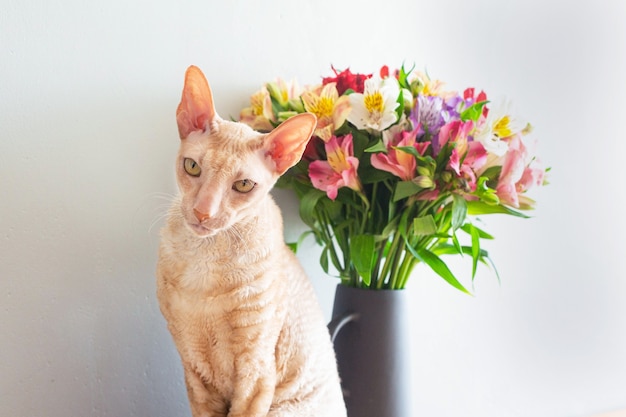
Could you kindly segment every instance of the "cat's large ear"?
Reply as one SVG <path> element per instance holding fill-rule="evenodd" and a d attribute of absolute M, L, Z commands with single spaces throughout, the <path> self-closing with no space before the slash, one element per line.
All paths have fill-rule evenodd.
<path fill-rule="evenodd" d="M 201 70 L 197 67 L 192 65 L 186 71 L 183 91 L 181 101 L 177 109 L 176 116 L 180 138 L 185 139 L 192 131 L 204 131 L 211 122 L 216 116 L 211 90 L 207 81 Z"/>
<path fill-rule="evenodd" d="M 317 122 L 316 116 L 311 113 L 303 113 L 292 117 L 281 124 L 267 135 L 265 139 L 265 143 L 266 155 L 270 157 L 275 164 L 275 169 L 278 175 L 281 175 L 300 160 L 308 142 L 316 126 Z"/>

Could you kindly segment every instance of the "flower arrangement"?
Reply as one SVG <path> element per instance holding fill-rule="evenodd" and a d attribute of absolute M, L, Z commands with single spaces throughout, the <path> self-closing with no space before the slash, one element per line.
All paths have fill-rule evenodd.
<path fill-rule="evenodd" d="M 447 255 L 466 255 L 472 258 L 472 281 L 479 263 L 492 262 L 480 242 L 494 238 L 476 225 L 477 215 L 500 213 L 521 217 L 536 204 L 526 195 L 529 189 L 543 184 L 546 171 L 532 153 L 527 140 L 532 127 L 511 114 L 507 105 L 492 106 L 485 93 L 468 87 L 461 93 L 444 89 L 444 84 L 419 71 L 400 69 L 392 71 L 386 65 L 376 74 L 354 74 L 348 69 L 339 72 L 333 68 L 334 76 L 323 78 L 321 83 L 301 90 L 295 82 L 276 81 L 267 83 L 250 98 L 251 105 L 241 111 L 240 120 L 260 131 L 269 131 L 294 114 L 310 111 L 318 117 L 317 126 L 301 161 L 282 177 L 278 185 L 294 189 L 300 201 L 300 216 L 322 248 L 320 263 L 327 274 L 331 263 L 337 271 L 343 285 L 373 289 L 404 289 L 411 272 L 418 263 L 424 263 L 455 288 L 468 292 L 441 257 Z"/>

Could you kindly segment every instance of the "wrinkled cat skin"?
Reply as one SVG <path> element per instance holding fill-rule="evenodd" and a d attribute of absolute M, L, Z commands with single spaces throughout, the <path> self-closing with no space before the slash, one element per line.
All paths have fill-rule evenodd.
<path fill-rule="evenodd" d="M 221 119 L 215 111 L 210 89 L 201 71 L 193 66 L 187 70 L 181 102 L 176 113 L 181 140 L 176 170 L 180 196 L 171 207 L 168 220 L 162 231 L 157 270 L 157 293 L 161 309 L 182 360 L 190 405 L 193 417 L 287 417 L 346 417 L 332 344 L 312 287 L 296 258 L 284 243 L 280 210 L 268 193 L 279 176 L 299 160 L 317 121 L 313 115 L 303 114 L 293 117 L 268 134 L 257 133 L 245 125 Z"/>

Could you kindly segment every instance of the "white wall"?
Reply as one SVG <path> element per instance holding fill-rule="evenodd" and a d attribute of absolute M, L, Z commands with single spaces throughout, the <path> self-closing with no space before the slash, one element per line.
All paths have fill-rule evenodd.
<path fill-rule="evenodd" d="M 0 416 L 178 416 L 188 413 L 178 358 L 155 301 L 155 268 L 158 233 L 169 197 L 175 192 L 172 163 L 178 140 L 174 117 L 186 66 L 193 63 L 203 68 L 212 85 L 220 114 L 234 117 L 262 82 L 281 76 L 309 84 L 330 73 L 330 65 L 362 72 L 413 62 L 458 90 L 470 85 L 512 98 L 520 112 L 534 123 L 543 159 L 553 167 L 550 186 L 536 195 L 541 205 L 532 220 L 488 217 L 486 228 L 498 237 L 489 247 L 503 280 L 501 285 L 487 268 L 477 276 L 473 298 L 462 294 L 421 268 L 411 280 L 416 416 L 581 416 L 626 407 L 626 280 L 624 270 L 624 175 L 626 94 L 626 3 L 620 0 L 568 1 L 525 0 L 338 1 L 327 0 L 255 2 L 233 1 L 0 1 Z M 335 280 L 323 276 L 316 262 L 318 251 L 313 246 L 301 254 L 329 316 Z M 279 193 L 290 239 L 302 231 L 290 193 Z"/>

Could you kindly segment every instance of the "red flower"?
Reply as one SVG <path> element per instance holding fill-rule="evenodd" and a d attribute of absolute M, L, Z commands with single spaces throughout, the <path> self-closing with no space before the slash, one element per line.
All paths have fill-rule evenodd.
<path fill-rule="evenodd" d="M 322 158 L 322 152 L 324 148 L 324 141 L 320 138 L 314 135 L 308 142 L 302 157 L 303 160 L 311 162 Z"/>
<path fill-rule="evenodd" d="M 339 72 L 332 66 L 331 67 L 335 74 L 335 77 L 323 77 L 322 84 L 325 85 L 335 81 L 339 96 L 344 94 L 346 90 L 351 89 L 355 92 L 359 93 L 363 93 L 365 80 L 371 78 L 372 74 L 354 74 L 350 72 L 349 68 Z"/>
<path fill-rule="evenodd" d="M 471 87 L 464 90 L 463 94 L 463 98 L 468 102 L 472 104 L 480 102 L 487 101 L 487 96 L 485 92 L 481 91 L 476 96 L 475 89 Z M 487 106 L 483 107 L 482 115 L 486 118 L 488 114 L 488 110 Z"/>
<path fill-rule="evenodd" d="M 472 87 L 465 89 L 463 95 L 464 95 L 464 99 L 471 99 L 475 102 L 477 102 L 486 101 L 487 99 L 486 92 L 482 91 L 477 95 L 475 95 L 475 89 Z"/>
<path fill-rule="evenodd" d="M 386 65 L 384 65 L 380 70 L 380 77 L 383 79 L 388 77 L 389 75 L 389 67 Z"/>

